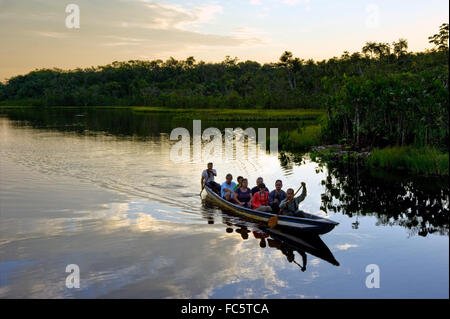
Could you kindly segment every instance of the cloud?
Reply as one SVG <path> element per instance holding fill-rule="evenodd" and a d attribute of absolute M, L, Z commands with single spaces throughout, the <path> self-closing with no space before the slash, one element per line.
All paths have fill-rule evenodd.
<path fill-rule="evenodd" d="M 289 5 L 297 5 L 302 3 L 307 4 L 311 3 L 310 2 L 310 0 L 282 0 L 283 3 Z"/>
<path fill-rule="evenodd" d="M 56 39 L 64 39 L 70 37 L 70 35 L 66 33 L 58 32 L 51 32 L 37 31 L 36 33 L 38 36 L 51 38 Z"/>
<path fill-rule="evenodd" d="M 359 247 L 359 245 L 346 243 L 347 244 L 338 245 L 337 244 L 336 249 L 345 251 L 346 250 L 351 249 L 349 248 L 354 248 Z"/>
<path fill-rule="evenodd" d="M 283 3 L 290 6 L 295 6 L 301 4 L 303 4 L 305 6 L 305 10 L 308 11 L 312 10 L 311 9 L 310 4 L 310 0 L 282 0 Z"/>
<path fill-rule="evenodd" d="M 255 35 L 216 28 L 221 24 L 220 19 L 224 10 L 221 5 L 214 3 L 200 5 L 173 4 L 165 2 L 137 0 L 100 0 L 96 1 L 76 0 L 80 8 L 81 22 L 80 29 L 67 29 L 65 25 L 66 13 L 61 3 L 49 0 L 30 1 L 18 0 L 1 2 L 0 21 L 5 27 L 0 29 L 0 36 L 4 45 L 0 50 L 0 79 L 19 74 L 38 68 L 72 68 L 106 64 L 112 61 L 135 59 L 144 57 L 165 59 L 171 56 L 182 58 L 201 52 L 211 52 L 214 47 L 219 53 L 229 49 L 248 47 L 263 43 L 263 40 Z M 30 48 L 30 42 L 35 44 Z M 28 59 L 31 54 L 34 59 Z M 5 56 L 1 55 L 3 50 Z"/>
<path fill-rule="evenodd" d="M 149 10 L 146 23 L 142 24 L 141 26 L 150 28 L 163 29 L 173 29 L 186 30 L 190 27 L 196 27 L 214 20 L 215 16 L 223 11 L 222 5 L 207 5 L 199 7 L 185 8 L 179 5 L 142 1 Z"/>
<path fill-rule="evenodd" d="M 188 7 L 179 5 L 140 0 L 131 2 L 137 7 L 132 10 L 134 14 L 124 14 L 117 19 L 110 22 L 109 34 L 113 34 L 117 37 L 117 41 L 111 37 L 103 46 L 115 47 L 117 49 L 130 51 L 132 46 L 141 52 L 136 53 L 136 57 L 146 56 L 156 58 L 162 58 L 170 56 L 179 56 L 181 52 L 192 51 L 198 49 L 207 50 L 212 47 L 236 47 L 251 46 L 266 43 L 259 34 L 255 33 L 251 34 L 242 30 L 221 34 L 210 32 L 206 26 L 211 23 L 217 24 L 216 20 L 223 11 L 222 6 L 213 4 L 200 7 Z M 135 41 L 126 38 L 138 38 L 142 41 Z"/>
<path fill-rule="evenodd" d="M 206 5 L 199 7 L 184 7 L 180 5 L 161 3 L 150 1 L 140 0 L 135 3 L 141 6 L 136 12 L 141 12 L 138 14 L 124 16 L 129 17 L 133 17 L 132 20 L 121 20 L 116 23 L 115 27 L 119 26 L 122 30 L 115 31 L 114 34 L 128 33 L 138 34 L 142 38 L 147 38 L 147 46 L 151 40 L 153 48 L 158 43 L 165 47 L 169 46 L 186 47 L 213 46 L 239 46 L 263 42 L 261 39 L 253 37 L 245 37 L 240 34 L 219 34 L 209 33 L 201 30 L 203 26 L 216 20 L 218 15 L 223 12 L 223 7 L 219 5 Z M 115 44 L 120 46 L 128 42 L 126 41 L 121 41 Z"/>
<path fill-rule="evenodd" d="M 244 40 L 246 40 L 247 45 L 248 44 L 252 43 L 257 45 L 262 44 L 267 44 L 272 41 L 270 40 L 272 39 L 268 38 L 268 33 L 264 31 L 255 28 L 247 27 L 239 27 L 234 30 L 233 34 L 236 38 Z"/>

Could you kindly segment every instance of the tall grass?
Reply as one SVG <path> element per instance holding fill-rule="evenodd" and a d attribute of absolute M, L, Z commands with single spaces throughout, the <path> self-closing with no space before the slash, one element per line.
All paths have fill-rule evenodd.
<path fill-rule="evenodd" d="M 132 107 L 132 111 L 139 113 L 167 113 L 169 112 L 174 113 L 174 119 L 182 120 L 199 119 L 214 121 L 281 121 L 316 121 L 325 115 L 325 110 L 311 109 L 271 109 L 267 110 L 226 108 L 217 109 L 205 108 L 179 108 L 175 107 L 171 108 L 155 107 Z"/>
<path fill-rule="evenodd" d="M 321 131 L 322 133 L 321 125 L 311 125 L 296 129 L 296 130 L 285 132 L 280 135 L 279 142 L 282 150 L 297 151 L 305 151 L 309 149 L 314 146 L 318 146 L 322 144 L 321 137 Z"/>
<path fill-rule="evenodd" d="M 444 153 L 435 148 L 429 147 L 421 147 L 419 148 L 410 146 L 402 147 L 395 147 L 389 147 L 381 149 L 375 149 L 371 154 L 367 160 L 369 165 L 386 169 L 398 169 L 410 171 L 416 174 L 427 175 L 449 175 L 449 153 Z"/>

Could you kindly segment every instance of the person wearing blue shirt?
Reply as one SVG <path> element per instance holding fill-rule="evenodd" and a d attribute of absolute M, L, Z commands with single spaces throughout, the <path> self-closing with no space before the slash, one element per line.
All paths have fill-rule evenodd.
<path fill-rule="evenodd" d="M 221 197 L 229 201 L 236 202 L 236 194 L 234 190 L 237 184 L 231 180 L 233 179 L 233 178 L 231 174 L 227 174 L 226 179 L 226 180 L 221 186 Z"/>

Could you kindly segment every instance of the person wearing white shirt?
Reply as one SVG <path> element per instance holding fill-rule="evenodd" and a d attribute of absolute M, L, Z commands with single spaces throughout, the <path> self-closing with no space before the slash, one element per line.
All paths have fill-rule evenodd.
<path fill-rule="evenodd" d="M 217 183 L 215 181 L 215 176 L 217 176 L 217 173 L 215 169 L 213 169 L 213 163 L 208 163 L 207 165 L 207 169 L 202 172 L 201 183 L 202 190 L 205 185 L 209 187 L 215 191 L 215 192 L 219 192 L 221 186 Z"/>

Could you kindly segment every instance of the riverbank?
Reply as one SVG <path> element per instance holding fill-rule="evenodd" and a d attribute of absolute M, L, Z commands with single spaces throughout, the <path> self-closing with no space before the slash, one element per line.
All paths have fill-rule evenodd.
<path fill-rule="evenodd" d="M 174 120 L 199 120 L 222 121 L 298 121 L 300 124 L 304 122 L 308 124 L 317 123 L 325 116 L 326 111 L 322 109 L 245 109 L 223 108 L 219 109 L 209 108 L 186 108 L 174 107 L 170 108 L 162 107 L 140 106 L 49 106 L 22 106 L 0 105 L 0 109 L 17 108 L 68 109 L 128 109 L 135 113 L 144 115 L 147 114 L 172 114 Z"/>
<path fill-rule="evenodd" d="M 416 175 L 431 176 L 449 176 L 449 153 L 431 147 L 397 146 L 376 149 L 364 148 L 357 150 L 348 145 L 328 145 L 324 146 L 313 147 L 310 154 L 312 159 L 316 161 L 335 161 L 346 162 L 359 161 L 364 165 L 370 167 L 383 169 L 389 171 L 405 171 Z"/>
<path fill-rule="evenodd" d="M 365 165 L 376 168 L 395 171 L 405 171 L 411 174 L 429 176 L 449 176 L 449 153 L 436 147 L 426 146 L 393 146 L 382 148 L 363 146 L 357 148 L 343 140 L 335 144 L 329 144 L 329 139 L 323 135 L 323 130 L 327 125 L 325 117 L 321 117 L 314 123 L 302 125 L 293 130 L 281 133 L 279 139 L 279 149 L 283 151 L 299 154 L 310 153 L 313 160 L 349 162 L 358 160 Z"/>
<path fill-rule="evenodd" d="M 226 121 L 297 121 L 301 122 L 304 121 L 317 123 L 326 113 L 326 111 L 321 109 L 260 109 L 256 108 L 252 109 L 245 109 L 223 108 L 219 109 L 209 108 L 175 108 L 153 107 L 139 106 L 141 107 L 130 107 L 134 112 L 141 113 L 173 113 L 175 119 L 192 120 L 196 119 L 201 120 Z"/>

